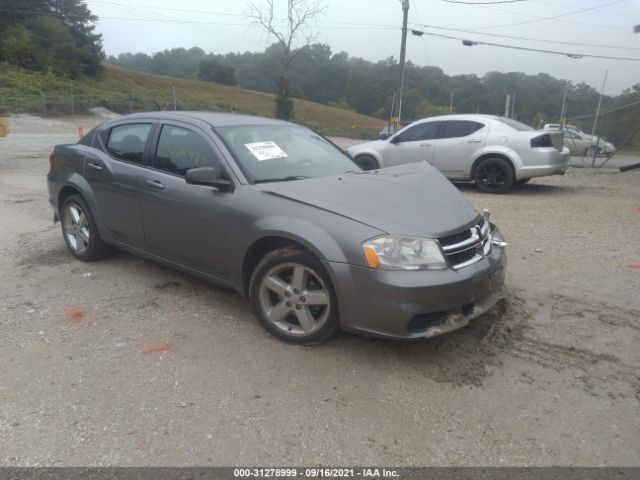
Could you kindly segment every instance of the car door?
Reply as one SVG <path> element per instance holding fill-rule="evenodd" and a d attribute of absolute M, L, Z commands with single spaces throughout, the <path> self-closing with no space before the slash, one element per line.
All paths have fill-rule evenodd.
<path fill-rule="evenodd" d="M 150 252 L 183 265 L 222 279 L 228 279 L 230 272 L 230 263 L 226 258 L 226 252 L 230 251 L 234 241 L 240 234 L 234 221 L 235 197 L 233 191 L 221 192 L 212 187 L 187 184 L 184 177 L 186 170 L 198 167 L 212 167 L 222 176 L 231 180 L 223 163 L 221 153 L 205 132 L 194 126 L 174 121 L 163 123 L 157 133 L 154 145 L 152 168 L 147 170 L 144 180 L 144 197 L 142 203 L 142 215 L 146 246 Z"/>
<path fill-rule="evenodd" d="M 141 211 L 142 183 L 147 165 L 148 155 L 146 151 L 153 124 L 149 121 L 138 121 L 116 125 L 101 132 L 94 141 L 95 148 L 89 150 L 85 156 L 84 176 L 94 193 L 102 221 L 112 238 L 129 244 L 138 245 L 143 239 L 143 232 L 141 222 Z"/>
<path fill-rule="evenodd" d="M 432 162 L 433 158 L 433 143 L 436 138 L 442 122 L 438 121 L 428 121 L 410 126 L 391 138 L 385 147 L 383 155 L 385 167 L 408 163 L 412 163 L 424 161 Z"/>
<path fill-rule="evenodd" d="M 449 178 L 464 178 L 468 177 L 473 162 L 477 155 L 484 147 L 489 129 L 488 125 L 478 121 L 456 120 L 447 120 L 434 144 L 433 165 Z"/>

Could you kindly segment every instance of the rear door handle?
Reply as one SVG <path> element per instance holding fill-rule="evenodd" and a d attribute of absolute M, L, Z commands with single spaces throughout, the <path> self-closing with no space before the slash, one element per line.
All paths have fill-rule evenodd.
<path fill-rule="evenodd" d="M 471 144 L 476 143 L 481 143 L 481 140 L 479 139 L 472 139 L 467 142 Z"/>
<path fill-rule="evenodd" d="M 426 144 L 421 144 L 418 146 L 423 147 L 429 147 L 433 144 L 424 143 Z"/>
<path fill-rule="evenodd" d="M 158 180 L 153 180 L 147 179 L 146 182 L 147 185 L 152 187 L 162 189 L 164 188 L 164 184 Z"/>
<path fill-rule="evenodd" d="M 89 168 L 90 168 L 97 171 L 101 171 L 103 168 L 102 166 L 96 163 L 88 162 L 87 164 Z"/>

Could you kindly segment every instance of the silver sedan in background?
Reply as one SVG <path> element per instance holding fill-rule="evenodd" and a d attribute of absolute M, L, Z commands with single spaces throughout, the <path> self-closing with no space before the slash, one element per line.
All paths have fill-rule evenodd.
<path fill-rule="evenodd" d="M 387 139 L 368 142 L 350 147 L 348 151 L 358 165 L 366 171 L 408 163 L 429 162 L 448 178 L 457 181 L 474 181 L 483 192 L 503 193 L 516 184 L 522 184 L 534 177 L 565 173 L 569 165 L 570 153 L 563 143 L 563 131 L 538 131 L 513 119 L 489 115 L 447 115 L 418 120 Z"/>

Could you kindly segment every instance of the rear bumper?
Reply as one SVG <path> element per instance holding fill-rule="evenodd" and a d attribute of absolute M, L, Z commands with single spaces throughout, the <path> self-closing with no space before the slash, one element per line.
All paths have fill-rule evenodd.
<path fill-rule="evenodd" d="M 516 171 L 516 179 L 521 180 L 536 177 L 560 174 L 564 174 L 570 166 L 570 151 L 565 147 L 562 152 L 559 151 L 554 148 L 537 149 L 533 149 L 525 154 L 521 154 L 522 164 Z"/>
<path fill-rule="evenodd" d="M 474 318 L 489 310 L 502 297 L 506 264 L 505 248 L 494 246 L 490 254 L 478 262 L 456 271 L 450 269 L 438 271 L 383 271 L 337 263 L 328 263 L 334 280 L 339 304 L 341 325 L 344 330 L 380 337 L 396 339 L 417 339 L 434 337 L 464 327 Z"/>

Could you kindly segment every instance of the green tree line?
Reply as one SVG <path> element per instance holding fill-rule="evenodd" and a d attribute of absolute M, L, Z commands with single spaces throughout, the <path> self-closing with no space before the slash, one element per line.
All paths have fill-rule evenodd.
<path fill-rule="evenodd" d="M 592 87 L 584 83 L 577 84 L 545 74 L 532 75 L 516 72 L 492 72 L 482 76 L 472 74 L 452 76 L 447 75 L 438 67 L 428 66 L 420 67 L 408 61 L 406 72 L 403 105 L 403 120 L 411 120 L 449 112 L 451 100 L 453 95 L 453 111 L 457 113 L 473 113 L 504 114 L 506 94 L 515 94 L 515 114 L 516 118 L 535 127 L 559 121 L 565 89 L 567 93 L 567 112 L 570 121 L 590 133 L 595 109 L 598 102 L 599 93 Z M 316 43 L 306 46 L 290 67 L 289 78 L 290 86 L 295 97 L 353 110 L 363 114 L 384 118 L 389 116 L 394 92 L 397 88 L 400 64 L 392 57 L 376 62 L 350 56 L 345 52 L 333 53 L 328 45 Z M 275 43 L 263 52 L 230 53 L 219 55 L 208 53 L 197 47 L 189 49 L 179 48 L 158 52 L 152 55 L 141 53 L 126 53 L 108 58 L 107 62 L 152 73 L 215 81 L 219 83 L 236 84 L 243 88 L 260 91 L 275 92 L 279 68 L 279 46 Z M 620 143 L 629 137 L 640 123 L 640 104 L 603 116 L 598 131 L 615 143 Z M 603 112 L 613 110 L 640 100 L 640 83 L 618 96 L 605 96 L 603 103 Z M 630 143 L 635 149 L 640 145 L 640 138 L 634 138 Z M 573 117 L 588 117 L 572 121 Z"/>

